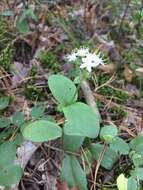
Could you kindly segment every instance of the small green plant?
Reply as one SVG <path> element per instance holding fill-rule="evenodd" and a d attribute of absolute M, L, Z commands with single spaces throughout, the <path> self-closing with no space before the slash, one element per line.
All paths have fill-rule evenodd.
<path fill-rule="evenodd" d="M 27 6 L 23 8 L 22 7 L 20 14 L 18 15 L 14 14 L 16 13 L 11 10 L 9 10 L 2 12 L 2 16 L 6 17 L 15 16 L 16 20 L 15 19 L 16 27 L 20 33 L 25 33 L 29 32 L 29 21 L 37 21 L 37 18 L 34 13 L 34 7 L 32 6 L 27 7 Z"/>
<path fill-rule="evenodd" d="M 12 99 L 6 96 L 1 96 L 0 99 L 0 132 L 1 130 L 0 137 L 0 186 L 2 186 L 6 188 L 7 189 L 11 189 L 12 184 L 17 184 L 20 180 L 23 174 L 23 170 L 20 166 L 20 165 L 15 164 L 16 158 L 16 148 L 22 144 L 24 139 L 23 138 L 20 132 L 20 130 L 26 121 L 23 113 L 19 111 L 15 112 L 13 115 L 7 116 L 3 116 L 3 112 L 7 109 Z M 44 119 L 50 121 L 51 118 L 48 116 L 44 116 L 45 106 L 43 105 L 37 105 L 32 108 L 31 113 L 29 117 L 31 117 L 29 119 L 35 121 L 33 120 Z"/>
<path fill-rule="evenodd" d="M 35 86 L 31 84 L 27 84 L 24 90 L 24 93 L 27 98 L 34 101 L 35 99 L 40 100 L 38 99 L 42 100 L 43 97 L 41 96 L 42 92 L 42 89 L 37 87 L 38 86 Z"/>
<path fill-rule="evenodd" d="M 77 50 L 67 57 L 71 62 L 75 61 L 76 67 L 80 71 L 80 75 L 77 88 L 73 81 L 62 75 L 58 74 L 49 76 L 48 81 L 48 85 L 54 97 L 57 101 L 58 110 L 64 115 L 65 121 L 62 125 L 58 125 L 53 119 L 43 117 L 43 111 L 42 107 L 38 109 L 34 107 L 31 113 L 33 118 L 35 117 L 34 121 L 25 122 L 21 127 L 21 131 L 24 138 L 30 140 L 34 142 L 43 142 L 61 138 L 63 143 L 61 148 L 63 148 L 64 156 L 62 163 L 61 175 L 61 179 L 67 182 L 70 187 L 77 187 L 81 190 L 87 190 L 87 184 L 86 173 L 83 169 L 81 165 L 80 161 L 77 157 L 77 152 L 83 158 L 82 152 L 80 152 L 80 148 L 84 143 L 84 149 L 90 156 L 91 163 L 95 160 L 97 161 L 101 159 L 100 165 L 107 170 L 111 170 L 114 165 L 117 161 L 121 155 L 125 156 L 129 155 L 130 151 L 130 147 L 128 143 L 120 137 L 118 135 L 118 129 L 114 124 L 110 124 L 100 127 L 100 120 L 99 116 L 91 107 L 84 103 L 78 101 L 78 90 L 81 83 L 90 73 L 92 68 L 97 66 L 102 63 L 103 64 L 97 55 L 93 53 L 89 53 L 88 49 L 81 48 L 80 50 Z M 98 139 L 98 143 L 93 143 L 94 139 Z M 87 143 L 84 142 L 88 140 L 87 139 L 92 140 Z M 84 74 L 88 71 L 88 75 Z M 95 63 L 93 60 L 96 58 Z M 88 65 L 86 64 L 88 59 Z M 82 61 L 82 64 L 79 63 Z M 85 54 L 87 55 L 85 58 Z M 96 182 L 96 176 L 95 179 Z"/>
<path fill-rule="evenodd" d="M 20 115 L 15 113 L 14 116 L 10 117 L 8 117 L 0 116 L 0 127 L 1 131 L 0 138 L 0 177 L 0 185 L 5 187 L 6 188 L 10 188 L 12 184 L 18 183 L 22 176 L 23 172 L 22 168 L 18 165 L 17 166 L 14 162 L 16 158 L 16 147 L 17 147 L 14 141 L 7 140 L 10 136 L 12 133 L 14 129 L 10 130 L 8 129 L 11 129 L 11 124 L 15 124 L 15 125 L 19 126 Z M 0 98 L 0 112 L 2 112 L 8 107 L 10 100 L 10 98 L 5 96 L 4 96 Z"/>
<path fill-rule="evenodd" d="M 8 29 L 8 25 L 4 19 L 0 16 L 0 67 L 4 68 L 7 71 L 9 71 L 11 63 L 12 63 L 14 54 L 14 47 L 12 43 L 12 39 L 10 35 L 7 34 Z"/>
<path fill-rule="evenodd" d="M 0 52 L 0 66 L 4 68 L 6 71 L 9 71 L 10 67 L 12 63 L 14 54 L 14 50 L 13 45 L 9 44 Z"/>
<path fill-rule="evenodd" d="M 132 168 L 129 172 L 129 177 L 127 178 L 128 188 L 127 190 L 132 190 L 132 189 L 136 190 L 141 188 L 142 187 L 141 183 L 143 180 L 143 148 L 142 144 L 143 140 L 143 135 L 138 135 L 138 136 L 131 140 L 129 144 L 130 148 L 129 157 L 132 163 Z"/>
<path fill-rule="evenodd" d="M 86 175 L 81 167 L 79 162 L 75 156 L 67 153 L 69 151 L 78 151 L 83 142 L 85 137 L 94 138 L 98 137 L 99 129 L 99 119 L 92 109 L 86 104 L 81 102 L 77 102 L 77 91 L 76 87 L 72 81 L 65 77 L 61 75 L 53 75 L 49 77 L 48 82 L 49 87 L 53 95 L 59 103 L 60 110 L 64 114 L 66 121 L 62 127 L 55 122 L 50 121 L 45 119 L 39 119 L 33 122 L 28 123 L 23 126 L 21 130 L 24 137 L 29 140 L 36 142 L 42 142 L 52 140 L 58 138 L 63 138 L 63 145 L 65 153 L 65 157 L 63 161 L 62 168 L 62 173 L 61 175 L 63 180 L 67 180 L 70 186 L 75 186 L 75 185 L 81 189 L 87 189 Z M 69 171 L 69 176 L 72 176 L 67 178 L 67 168 Z M 71 143 L 74 139 L 74 145 Z"/>
<path fill-rule="evenodd" d="M 37 18 L 34 13 L 34 8 L 32 7 L 28 7 L 23 9 L 22 8 L 21 15 L 17 17 L 16 22 L 16 26 L 18 30 L 22 33 L 27 33 L 29 31 L 29 27 L 28 22 L 30 20 L 37 21 Z"/>
<path fill-rule="evenodd" d="M 43 65 L 43 67 L 44 65 L 46 69 L 47 68 L 53 70 L 53 71 L 58 72 L 59 68 L 58 58 L 57 58 L 56 54 L 55 54 L 51 51 L 42 51 L 40 55 L 40 60 Z"/>
<path fill-rule="evenodd" d="M 132 164 L 131 170 L 127 171 L 126 175 L 128 174 L 127 179 L 122 173 L 117 179 L 117 184 L 118 190 L 131 190 L 132 186 L 136 190 L 141 186 L 139 182 L 143 180 L 142 172 L 143 174 L 143 156 L 143 148 L 142 146 L 143 136 L 136 137 L 128 143 L 124 139 L 120 137 L 118 128 L 113 123 L 109 123 L 103 126 L 100 125 L 100 120 L 99 116 L 87 103 L 78 101 L 79 88 L 83 80 L 88 79 L 91 75 L 92 69 L 97 67 L 100 64 L 104 64 L 101 58 L 100 58 L 94 53 L 90 53 L 88 49 L 80 48 L 82 49 L 77 50 L 67 57 L 71 62 L 75 62 L 75 67 L 80 73 L 78 80 L 76 75 L 76 85 L 73 81 L 61 74 L 54 74 L 48 77 L 48 86 L 57 103 L 58 110 L 64 117 L 64 123 L 59 125 L 51 116 L 46 116 L 44 113 L 45 109 L 45 105 L 38 105 L 32 108 L 30 120 L 25 121 L 24 115 L 20 112 L 16 112 L 10 117 L 1 117 L 0 122 L 0 128 L 5 129 L 13 124 L 17 129 L 19 133 L 20 130 L 24 138 L 33 142 L 45 142 L 60 138 L 62 139 L 62 143 L 61 147 L 64 156 L 62 161 L 61 176 L 60 176 L 62 180 L 67 182 L 70 188 L 75 187 L 81 190 L 88 190 L 88 181 L 85 175 L 90 171 L 85 161 L 85 167 L 82 167 L 81 158 L 85 160 L 89 158 L 91 163 L 97 162 L 97 169 L 94 180 L 96 182 L 97 173 L 100 166 L 110 171 L 121 156 L 124 156 L 129 158 Z M 17 140 L 12 141 L 7 140 L 1 141 L 0 150 L 1 154 L 0 163 L 0 185 L 7 187 L 9 187 L 19 181 L 22 175 L 22 169 L 18 166 L 14 164 L 14 161 L 16 153 Z M 3 97 L 0 101 L 0 110 L 4 110 L 9 104 L 9 98 Z M 8 149 L 12 150 L 7 153 Z M 10 155 L 5 159 L 6 155 Z M 5 179 L 10 178 L 9 181 Z M 12 176 L 14 172 L 15 176 Z"/>

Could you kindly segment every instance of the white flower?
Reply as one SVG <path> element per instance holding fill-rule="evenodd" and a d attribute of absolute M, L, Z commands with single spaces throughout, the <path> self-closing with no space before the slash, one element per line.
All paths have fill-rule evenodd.
<path fill-rule="evenodd" d="M 81 58 L 86 56 L 89 52 L 89 49 L 87 48 L 83 48 L 83 47 L 79 49 L 72 52 L 73 53 L 67 56 L 66 57 L 69 62 L 74 61 L 76 61 L 77 58 Z"/>
<path fill-rule="evenodd" d="M 77 53 L 73 52 L 73 53 L 67 56 L 66 57 L 66 58 L 69 62 L 74 61 L 77 59 Z"/>
<path fill-rule="evenodd" d="M 73 53 L 67 56 L 66 57 L 69 62 L 74 61 L 75 61 L 80 58 L 81 62 L 80 68 L 82 69 L 84 68 L 88 70 L 88 72 L 91 72 L 92 68 L 94 68 L 100 65 L 101 64 L 103 65 L 104 64 L 102 58 L 100 58 L 100 54 L 98 53 L 99 54 L 94 53 L 90 53 L 88 48 L 81 47 L 81 48 L 72 52 Z"/>
<path fill-rule="evenodd" d="M 93 68 L 99 66 L 101 63 L 103 65 L 104 64 L 102 59 L 99 57 L 94 53 L 91 53 L 87 54 L 88 55 L 84 58 L 82 58 L 82 63 L 80 67 L 81 68 L 86 68 L 90 73 L 92 69 Z"/>
<path fill-rule="evenodd" d="M 89 49 L 87 48 L 81 48 L 77 51 L 76 55 L 77 53 L 77 56 L 82 57 L 87 56 L 88 53 L 89 55 Z"/>

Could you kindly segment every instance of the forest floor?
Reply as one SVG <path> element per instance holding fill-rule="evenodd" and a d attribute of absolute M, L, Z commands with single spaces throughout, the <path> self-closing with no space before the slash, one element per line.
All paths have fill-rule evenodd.
<path fill-rule="evenodd" d="M 47 84 L 47 79 L 50 74 L 61 73 L 73 79 L 76 74 L 71 66 L 65 61 L 65 56 L 69 54 L 75 49 L 81 47 L 88 47 L 96 51 L 98 50 L 104 57 L 106 61 L 105 67 L 100 66 L 95 70 L 92 71 L 92 76 L 90 80 L 90 86 L 102 118 L 102 123 L 112 122 L 120 129 L 120 134 L 127 142 L 136 136 L 143 133 L 143 22 L 143 6 L 141 2 L 120 0 L 122 1 L 94 0 L 58 0 L 54 1 L 34 0 L 24 1 L 0 0 L 0 10 L 2 14 L 0 17 L 0 98 L 7 95 L 10 99 L 9 106 L 0 113 L 2 117 L 8 117 L 16 113 L 22 112 L 27 120 L 33 107 L 40 105 L 41 113 L 49 117 L 53 116 L 58 123 L 62 122 L 62 117 L 57 111 L 56 104 L 51 94 Z M 59 180 L 62 154 L 58 139 L 48 143 L 36 144 L 36 148 L 32 156 L 25 167 L 24 174 L 19 184 L 18 189 L 23 190 L 69 190 L 68 185 Z M 126 173 L 130 167 L 130 162 L 128 165 L 128 157 L 122 155 L 119 160 L 110 171 L 100 167 L 97 176 L 97 189 L 108 190 L 116 190 L 116 178 L 121 173 Z M 7 140 L 19 140 L 20 135 L 15 125 L 6 130 L 0 127 L 0 145 Z M 25 17 L 22 14 L 22 9 L 28 6 L 34 10 L 34 15 L 28 13 Z M 92 190 L 92 175 L 88 171 L 88 188 Z M 85 101 L 81 90 L 79 99 Z M 92 172 L 95 172 L 95 162 L 91 167 Z"/>

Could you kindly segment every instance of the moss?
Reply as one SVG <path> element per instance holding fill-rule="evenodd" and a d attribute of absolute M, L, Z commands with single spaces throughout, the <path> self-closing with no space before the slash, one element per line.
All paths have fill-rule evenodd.
<path fill-rule="evenodd" d="M 29 99 L 33 101 L 36 100 L 42 100 L 43 97 L 41 96 L 42 92 L 42 89 L 35 86 L 31 85 L 28 84 L 25 89 L 24 92 L 25 96 Z"/>
<path fill-rule="evenodd" d="M 119 90 L 114 89 L 111 87 L 104 85 L 106 86 L 104 86 L 100 88 L 99 88 L 97 92 L 103 95 L 110 97 L 115 97 L 116 100 L 117 98 L 116 102 L 124 103 L 128 100 L 129 96 L 127 92 L 124 91 L 119 89 Z M 99 86 L 105 84 L 110 78 L 110 76 L 106 74 L 98 72 L 100 73 L 97 74 L 97 78 L 99 85 Z"/>
<path fill-rule="evenodd" d="M 7 28 L 7 24 L 4 19 L 3 20 L 0 16 L 0 52 L 2 50 L 9 41 L 9 39 L 6 35 Z"/>
<path fill-rule="evenodd" d="M 9 71 L 11 63 L 12 63 L 14 53 L 14 49 L 12 45 L 10 44 L 8 44 L 0 53 L 0 66 L 4 68 L 5 70 Z"/>
<path fill-rule="evenodd" d="M 108 108 L 108 113 L 111 114 L 112 119 L 116 120 L 117 119 L 121 119 L 127 115 L 126 110 L 125 112 L 122 108 L 118 107 L 113 107 L 109 109 Z"/>
<path fill-rule="evenodd" d="M 10 35 L 7 34 L 8 27 L 6 22 L 1 16 L 0 19 L 0 66 L 4 68 L 5 70 L 9 71 L 11 63 L 13 59 L 14 52 L 14 48 L 11 42 L 12 40 L 10 36 Z"/>
<path fill-rule="evenodd" d="M 40 60 L 43 65 L 44 66 L 49 69 L 54 70 L 52 71 L 58 72 L 60 67 L 59 66 L 58 59 L 56 55 L 57 54 L 55 54 L 51 51 L 43 51 L 40 56 Z"/>
<path fill-rule="evenodd" d="M 32 68 L 30 70 L 28 75 L 32 77 L 35 77 L 37 75 L 38 69 L 36 65 L 32 65 Z"/>

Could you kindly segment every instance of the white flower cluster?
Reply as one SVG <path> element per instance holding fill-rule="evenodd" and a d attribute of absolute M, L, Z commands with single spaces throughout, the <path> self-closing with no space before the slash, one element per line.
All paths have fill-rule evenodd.
<path fill-rule="evenodd" d="M 69 62 L 74 61 L 76 61 L 79 57 L 81 60 L 82 64 L 80 66 L 81 69 L 86 68 L 90 73 L 93 67 L 94 68 L 100 65 L 100 64 L 104 65 L 102 58 L 100 58 L 100 55 L 95 53 L 90 53 L 90 52 L 88 48 L 83 48 L 83 47 L 73 52 L 71 53 L 73 54 L 71 54 L 66 57 Z"/>

